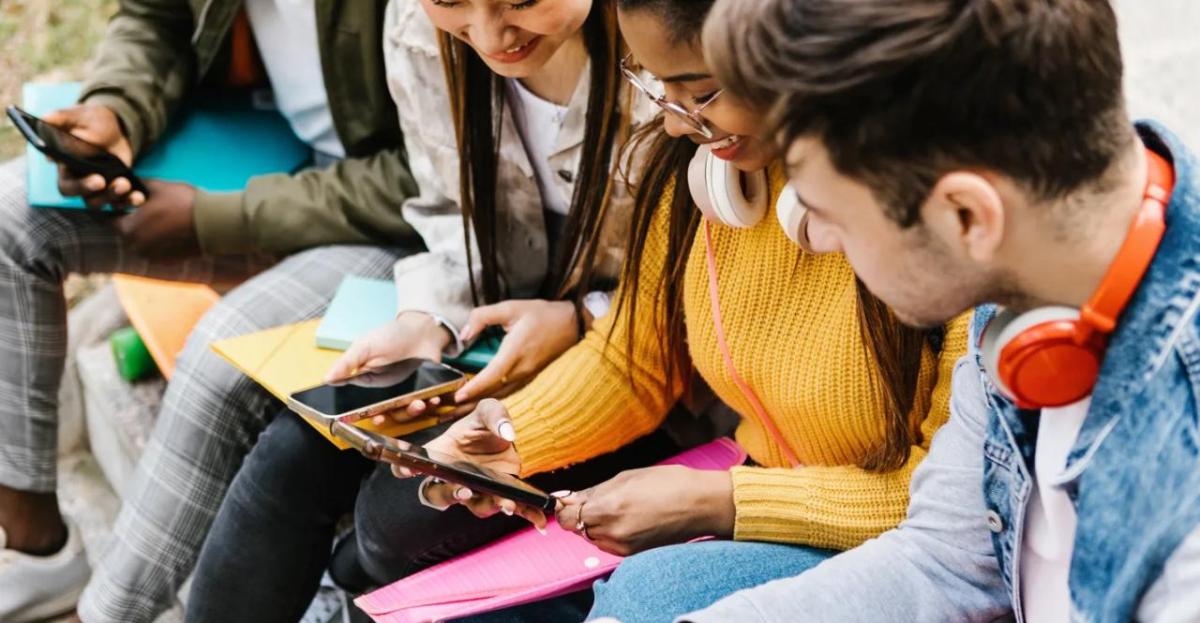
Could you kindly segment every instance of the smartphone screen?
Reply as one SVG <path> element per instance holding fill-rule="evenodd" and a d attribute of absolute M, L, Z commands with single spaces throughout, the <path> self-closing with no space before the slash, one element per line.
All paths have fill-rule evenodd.
<path fill-rule="evenodd" d="M 434 387 L 454 382 L 465 377 L 462 372 L 443 364 L 423 359 L 405 359 L 380 370 L 350 378 L 340 382 L 320 386 L 293 394 L 292 399 L 314 411 L 331 417 L 367 408 L 383 402 Z"/>

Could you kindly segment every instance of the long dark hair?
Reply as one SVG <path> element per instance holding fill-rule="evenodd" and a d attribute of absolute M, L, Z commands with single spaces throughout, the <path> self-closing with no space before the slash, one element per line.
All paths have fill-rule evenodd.
<path fill-rule="evenodd" d="M 687 348 L 683 293 L 688 260 L 702 217 L 686 189 L 687 167 L 697 148 L 688 138 L 670 138 L 659 123 L 646 125 L 631 142 L 628 149 L 643 150 L 644 172 L 634 191 L 635 202 L 622 277 L 624 294 L 617 303 L 616 313 L 627 312 L 628 334 L 633 337 L 638 300 L 638 282 L 644 249 L 656 211 L 672 184 L 678 184 L 672 196 L 665 267 L 654 296 L 660 353 L 669 386 L 679 382 L 686 388 L 693 372 Z M 884 303 L 871 294 L 860 280 L 856 279 L 857 314 L 864 348 L 864 363 L 875 371 L 870 383 L 882 413 L 883 442 L 863 457 L 859 466 L 872 471 L 891 471 L 904 465 L 921 434 L 912 414 L 922 362 L 927 345 L 939 350 L 941 330 L 926 331 L 910 328 L 899 322 Z M 699 25 L 712 2 L 673 0 L 619 0 L 622 10 L 649 9 L 667 24 L 668 35 L 679 42 L 700 36 Z M 633 359 L 633 338 L 626 342 L 626 357 Z"/>
<path fill-rule="evenodd" d="M 621 45 L 614 7 L 610 0 L 595 0 L 581 32 L 591 65 L 590 88 L 582 156 L 576 176 L 575 190 L 557 258 L 552 258 L 550 271 L 542 289 L 542 296 L 556 298 L 564 297 L 574 288 L 577 308 L 592 279 L 612 183 L 610 171 L 614 145 L 628 123 L 619 101 L 621 91 L 618 66 Z M 503 78 L 493 73 L 470 46 L 442 31 L 439 40 L 460 156 L 460 194 L 468 252 L 468 269 L 475 275 L 470 242 L 473 235 L 480 251 L 481 283 L 471 280 L 472 294 L 476 304 L 496 302 L 509 296 L 498 257 L 496 193 L 499 140 L 504 103 Z"/>

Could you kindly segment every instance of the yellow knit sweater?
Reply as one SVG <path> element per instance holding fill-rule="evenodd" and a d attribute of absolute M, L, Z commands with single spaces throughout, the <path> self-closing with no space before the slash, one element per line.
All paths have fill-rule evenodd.
<path fill-rule="evenodd" d="M 947 421 L 952 366 L 966 351 L 967 318 L 950 323 L 938 361 L 927 348 L 923 361 L 912 419 L 923 434 L 906 465 L 890 473 L 870 472 L 856 466 L 882 438 L 882 417 L 871 387 L 872 372 L 857 323 L 855 278 L 843 255 L 807 255 L 787 239 L 772 214 L 751 230 L 712 225 L 725 330 L 737 372 L 753 389 L 804 466 L 793 470 L 727 372 L 717 342 L 710 308 L 703 227 L 695 241 L 687 265 L 684 298 L 688 344 L 694 367 L 720 398 L 743 417 L 735 435 L 758 467 L 737 467 L 732 473 L 736 512 L 735 539 L 798 543 L 846 550 L 897 525 L 906 512 L 911 473 L 925 455 L 934 432 Z M 557 469 L 612 451 L 656 429 L 681 394 L 680 386 L 667 387 L 658 342 L 661 314 L 652 304 L 664 266 L 671 190 L 661 202 L 643 253 L 632 361 L 626 357 L 627 320 L 606 317 L 578 344 L 544 370 L 532 383 L 505 401 L 515 425 L 524 474 Z M 772 175 L 773 198 L 779 194 L 784 181 L 776 168 Z M 614 332 L 606 347 L 605 334 Z"/>

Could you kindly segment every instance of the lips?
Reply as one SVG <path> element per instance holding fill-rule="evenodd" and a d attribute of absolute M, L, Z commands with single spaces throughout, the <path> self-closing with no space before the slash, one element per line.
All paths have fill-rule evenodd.
<path fill-rule="evenodd" d="M 743 144 L 743 136 L 732 135 L 723 139 L 708 144 L 711 150 L 712 155 L 723 160 L 730 161 L 735 160 L 741 152 Z"/>
<path fill-rule="evenodd" d="M 488 54 L 488 57 L 498 62 L 511 64 L 519 62 L 527 58 L 536 48 L 543 37 L 537 36 L 522 44 L 498 54 Z"/>

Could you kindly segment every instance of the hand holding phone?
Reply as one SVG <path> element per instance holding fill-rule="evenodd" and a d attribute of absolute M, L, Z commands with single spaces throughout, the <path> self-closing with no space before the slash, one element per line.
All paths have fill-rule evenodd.
<path fill-rule="evenodd" d="M 502 402 L 485 398 L 474 411 L 455 423 L 440 436 L 426 444 L 425 449 L 431 453 L 453 457 L 503 474 L 515 474 L 521 472 L 521 460 L 514 447 L 515 429 Z M 558 501 L 553 495 L 526 497 L 519 492 L 498 490 L 451 475 L 433 474 L 443 482 L 435 482 L 426 487 L 425 495 L 433 503 L 439 505 L 461 504 L 477 516 L 485 518 L 500 512 L 518 515 L 528 520 L 539 528 L 545 528 L 547 517 L 557 509 Z M 398 465 L 392 469 L 400 478 L 412 475 L 404 472 L 430 473 L 407 465 Z"/>
<path fill-rule="evenodd" d="M 150 192 L 131 170 L 132 149 L 115 114 L 108 107 L 92 104 L 83 104 L 47 114 L 43 120 L 12 105 L 6 111 L 10 119 L 30 144 L 59 164 L 59 190 L 66 196 L 82 196 L 89 207 L 97 208 L 109 205 L 119 208 L 142 203 Z"/>
<path fill-rule="evenodd" d="M 466 380 L 467 374 L 441 363 L 423 358 L 410 358 L 345 379 L 293 393 L 288 400 L 288 408 L 314 421 L 336 420 L 349 423 L 387 412 L 399 411 L 415 401 L 431 399 L 454 393 Z"/>
<path fill-rule="evenodd" d="M 541 519 L 540 528 L 545 526 L 545 516 L 554 512 L 558 499 L 523 481 L 483 463 L 474 462 L 456 455 L 440 452 L 335 421 L 330 426 L 331 433 L 349 444 L 370 459 L 391 464 L 394 468 L 401 468 L 409 472 L 436 477 L 443 484 L 457 485 L 459 489 L 466 487 L 473 493 L 485 495 L 523 505 L 538 514 Z M 501 508 L 497 509 L 483 516 L 489 516 Z"/>

